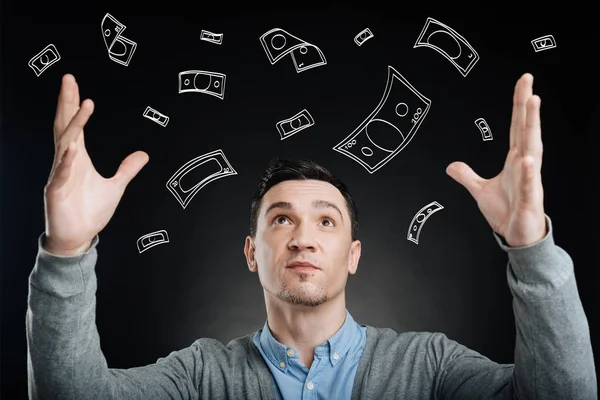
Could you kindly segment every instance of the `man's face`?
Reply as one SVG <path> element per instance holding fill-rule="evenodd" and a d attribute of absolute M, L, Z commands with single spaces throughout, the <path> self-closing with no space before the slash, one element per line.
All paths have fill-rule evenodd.
<path fill-rule="evenodd" d="M 287 303 L 312 307 L 319 305 L 338 295 L 344 290 L 348 273 L 355 274 L 360 254 L 360 242 L 351 239 L 351 223 L 345 200 L 339 190 L 329 183 L 317 180 L 293 180 L 282 182 L 272 187 L 263 197 L 258 219 L 256 238 L 247 237 L 244 249 L 250 270 L 258 273 L 261 284 L 267 293 Z M 290 268 L 291 264 L 298 261 L 311 263 L 319 269 L 301 270 Z"/>

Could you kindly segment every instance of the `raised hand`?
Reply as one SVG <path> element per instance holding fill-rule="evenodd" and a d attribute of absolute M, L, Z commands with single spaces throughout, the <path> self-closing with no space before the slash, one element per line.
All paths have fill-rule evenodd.
<path fill-rule="evenodd" d="M 518 80 L 514 91 L 512 117 L 510 132 L 510 148 L 502 171 L 493 179 L 484 179 L 477 174 L 464 162 L 453 162 L 446 169 L 447 174 L 466 188 L 476 201 L 483 215 L 494 231 L 503 236 L 509 246 L 514 247 L 526 246 L 537 242 L 544 238 L 547 232 L 543 200 L 543 188 L 541 180 L 541 171 L 543 147 L 541 137 L 540 109 L 541 99 L 532 93 L 533 75 L 526 73 Z"/>
<path fill-rule="evenodd" d="M 124 159 L 114 176 L 108 179 L 101 176 L 95 169 L 85 147 L 83 129 L 93 112 L 94 104 L 89 98 L 80 104 L 78 85 L 71 74 L 63 75 L 54 124 L 55 155 L 51 172 L 44 191 L 46 241 L 43 248 L 54 254 L 68 256 L 82 253 L 88 249 L 95 235 L 107 225 L 115 210 L 128 184 L 149 160 L 148 155 L 142 151 L 134 152 Z"/>

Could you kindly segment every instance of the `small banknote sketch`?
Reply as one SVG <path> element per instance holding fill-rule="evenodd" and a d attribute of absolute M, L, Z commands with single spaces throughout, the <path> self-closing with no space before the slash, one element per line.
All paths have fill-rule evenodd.
<path fill-rule="evenodd" d="M 327 64 L 325 57 L 321 50 L 316 46 L 305 41 L 295 36 L 280 28 L 274 28 L 265 33 L 259 38 L 270 63 L 274 64 L 289 54 L 293 61 L 297 73 Z"/>
<path fill-rule="evenodd" d="M 222 150 L 219 149 L 214 151 L 201 155 L 189 161 L 179 168 L 171 178 L 167 181 L 166 186 L 184 209 L 185 209 L 196 194 L 206 185 L 218 179 L 237 174 L 225 156 Z"/>
<path fill-rule="evenodd" d="M 374 37 L 374 36 L 370 29 L 369 28 L 365 28 L 354 37 L 354 41 L 358 46 L 362 46 L 366 41 Z"/>
<path fill-rule="evenodd" d="M 392 66 L 388 66 L 388 74 L 385 89 L 379 104 L 365 120 L 349 135 L 335 146 L 334 150 L 349 157 L 359 163 L 371 174 L 378 170 L 391 160 L 405 148 L 413 138 L 428 112 L 431 106 L 431 100 L 423 95 L 416 89 L 396 70 Z"/>
<path fill-rule="evenodd" d="M 28 63 L 29 67 L 31 67 L 38 78 L 46 69 L 47 69 L 61 59 L 61 57 L 56 48 L 53 44 L 50 44 L 41 51 L 30 59 Z"/>
<path fill-rule="evenodd" d="M 200 40 L 215 44 L 220 45 L 223 43 L 223 33 L 214 33 L 206 30 L 202 30 L 200 36 Z"/>
<path fill-rule="evenodd" d="M 169 117 L 161 113 L 149 106 L 147 106 L 147 107 L 143 113 L 143 116 L 151 120 L 164 127 L 166 127 L 169 121 Z"/>
<path fill-rule="evenodd" d="M 225 92 L 226 75 L 221 73 L 197 70 L 188 70 L 179 73 L 178 93 L 194 92 L 207 94 L 223 100 Z"/>
<path fill-rule="evenodd" d="M 474 121 L 474 122 L 481 134 L 483 140 L 486 141 L 493 140 L 493 136 L 491 130 L 488 125 L 484 118 L 479 118 Z"/>
<path fill-rule="evenodd" d="M 446 59 L 450 61 L 465 78 L 479 60 L 479 55 L 469 43 L 459 34 L 455 30 L 444 24 L 434 19 L 429 17 L 426 21 L 424 26 L 413 47 L 413 48 L 422 47 L 427 47 L 432 49 L 443 55 Z"/>
<path fill-rule="evenodd" d="M 145 251 L 157 245 L 169 243 L 169 237 L 166 230 L 159 230 L 154 232 L 149 233 L 142 236 L 137 240 L 137 247 L 140 254 Z"/>
<path fill-rule="evenodd" d="M 541 37 L 540 37 L 531 41 L 533 47 L 535 52 L 538 52 L 551 49 L 557 47 L 556 42 L 553 36 L 554 35 L 546 35 Z"/>
<path fill-rule="evenodd" d="M 125 66 L 128 66 L 136 49 L 137 43 L 121 35 L 126 28 L 127 27 L 111 15 L 108 12 L 103 18 L 101 24 L 101 28 L 106 47 L 111 60 Z"/>
<path fill-rule="evenodd" d="M 281 140 L 286 139 L 306 128 L 313 126 L 315 123 L 313 118 L 309 112 L 305 109 L 295 115 L 287 119 L 282 120 L 276 123 L 276 127 L 280 135 Z"/>
<path fill-rule="evenodd" d="M 433 201 L 420 209 L 413 217 L 409 226 L 407 238 L 408 240 L 413 242 L 418 245 L 419 241 L 420 234 L 423 226 L 429 217 L 436 212 L 444 208 L 442 205 L 435 201 Z"/>

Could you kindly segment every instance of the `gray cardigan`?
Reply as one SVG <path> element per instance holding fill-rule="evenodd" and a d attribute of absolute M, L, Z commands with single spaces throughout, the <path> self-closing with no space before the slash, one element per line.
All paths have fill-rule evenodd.
<path fill-rule="evenodd" d="M 564 250 L 554 244 L 550 219 L 546 216 L 549 232 L 541 242 L 526 247 L 510 248 L 494 233 L 499 245 L 508 253 L 507 279 L 512 294 L 516 326 L 516 345 L 513 364 L 499 364 L 439 333 L 421 332 L 396 332 L 390 329 L 367 326 L 367 341 L 353 384 L 352 399 L 510 399 L 597 400 L 596 375 L 588 323 L 578 294 L 572 260 Z M 109 368 L 101 349 L 95 319 L 97 281 L 95 271 L 99 236 L 95 237 L 89 250 L 84 255 L 67 257 L 50 254 L 42 248 L 45 233 L 38 238 L 39 249 L 34 267 L 30 275 L 26 326 L 28 353 L 28 387 L 30 399 L 125 399 L 274 399 L 274 381 L 264 360 L 252 341 L 255 332 L 233 340 L 226 345 L 212 338 L 199 338 L 189 347 L 176 351 L 150 365 L 126 369 Z"/>

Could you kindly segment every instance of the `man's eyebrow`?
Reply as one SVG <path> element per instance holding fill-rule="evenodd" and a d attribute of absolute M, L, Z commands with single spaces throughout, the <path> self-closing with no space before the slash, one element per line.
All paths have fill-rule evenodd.
<path fill-rule="evenodd" d="M 331 208 L 337 211 L 343 222 L 343 215 L 340 209 L 334 204 L 330 202 L 323 200 L 315 200 L 312 204 L 314 208 Z M 279 208 L 291 210 L 295 209 L 291 203 L 287 202 L 279 201 L 281 202 L 275 202 L 270 204 L 266 209 L 264 215 L 268 214 L 272 209 Z"/>

